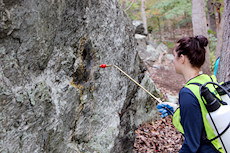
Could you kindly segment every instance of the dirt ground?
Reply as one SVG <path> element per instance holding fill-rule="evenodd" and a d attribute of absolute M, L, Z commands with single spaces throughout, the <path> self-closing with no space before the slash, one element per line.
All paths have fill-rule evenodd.
<path fill-rule="evenodd" d="M 182 76 L 182 75 L 176 73 L 174 66 L 172 61 L 165 61 L 158 64 L 153 64 L 156 66 L 149 67 L 148 65 L 147 70 L 155 84 L 156 84 L 157 88 L 164 92 L 174 96 L 179 94 L 180 89 L 182 88 L 185 82 L 183 77 Z"/>

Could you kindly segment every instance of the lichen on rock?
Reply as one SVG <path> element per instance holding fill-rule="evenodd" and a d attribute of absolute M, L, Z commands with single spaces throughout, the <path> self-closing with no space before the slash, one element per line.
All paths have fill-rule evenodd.
<path fill-rule="evenodd" d="M 117 70 L 112 68 L 100 69 L 98 64 L 115 64 L 140 83 L 142 83 L 155 94 L 154 83 L 143 80 L 145 73 L 144 65 L 138 55 L 134 36 L 135 30 L 130 20 L 120 7 L 118 1 L 100 0 L 86 1 L 78 0 L 74 1 L 70 0 L 0 0 L 1 5 L 0 16 L 0 94 L 1 106 L 0 131 L 1 135 L 0 152 L 22 152 L 26 153 L 55 152 L 65 153 L 84 152 L 132 152 L 135 135 L 137 112 L 147 113 L 148 119 L 154 118 L 156 114 L 156 109 L 151 110 L 150 97 L 144 93 L 131 81 Z M 140 102 L 137 97 L 143 97 Z M 143 119 L 138 119 L 139 125 Z M 75 83 L 76 89 L 71 82 Z M 141 105 L 149 107 L 138 107 Z M 137 109 L 145 109 L 143 111 Z"/>

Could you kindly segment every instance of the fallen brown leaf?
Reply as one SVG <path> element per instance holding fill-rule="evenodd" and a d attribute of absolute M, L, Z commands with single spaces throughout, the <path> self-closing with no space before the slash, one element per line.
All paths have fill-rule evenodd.
<path fill-rule="evenodd" d="M 136 135 L 135 140 L 133 152 L 136 153 L 174 153 L 179 152 L 180 149 L 182 145 L 184 139 L 182 134 L 176 130 L 172 123 L 171 116 L 167 116 L 169 117 L 163 118 L 155 122 L 146 123 L 140 126 L 135 132 Z"/>

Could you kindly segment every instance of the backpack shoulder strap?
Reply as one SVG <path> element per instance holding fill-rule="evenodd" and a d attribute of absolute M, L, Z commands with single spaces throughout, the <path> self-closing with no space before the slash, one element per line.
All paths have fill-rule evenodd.
<path fill-rule="evenodd" d="M 190 83 L 188 84 L 187 85 L 193 84 L 192 85 L 202 86 L 202 84 L 198 83 Z"/>

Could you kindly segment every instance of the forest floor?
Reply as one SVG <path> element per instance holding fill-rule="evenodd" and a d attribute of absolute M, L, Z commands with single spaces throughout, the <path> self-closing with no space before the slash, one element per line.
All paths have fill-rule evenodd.
<path fill-rule="evenodd" d="M 178 95 L 180 90 L 183 86 L 185 82 L 183 77 L 182 76 L 182 75 L 176 73 L 174 66 L 172 61 L 162 61 L 164 62 L 154 64 L 154 67 L 147 67 L 147 70 L 155 84 L 157 88 L 161 90 L 163 92 L 169 94 L 173 96 L 177 96 Z"/>

